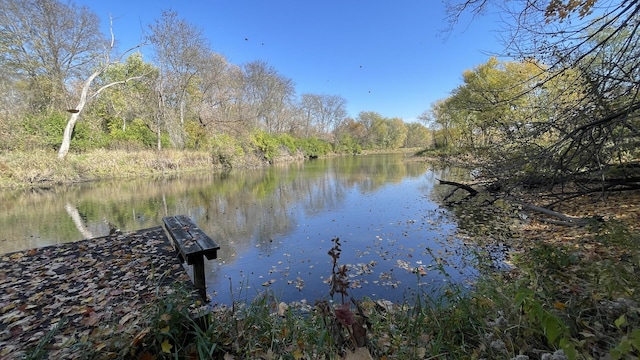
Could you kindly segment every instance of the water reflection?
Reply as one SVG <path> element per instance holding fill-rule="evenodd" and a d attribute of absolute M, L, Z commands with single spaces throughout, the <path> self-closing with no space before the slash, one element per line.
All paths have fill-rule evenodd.
<path fill-rule="evenodd" d="M 400 302 L 415 291 L 442 281 L 460 281 L 473 274 L 473 269 L 465 265 L 468 256 L 459 242 L 451 236 L 454 225 L 429 197 L 436 186 L 436 177 L 446 177 L 446 170 L 432 171 L 423 162 L 404 162 L 401 155 L 345 156 L 259 170 L 185 175 L 169 179 L 122 180 L 1 194 L 0 203 L 0 253 L 78 240 L 90 233 L 98 237 L 109 232 L 108 221 L 126 232 L 160 225 L 162 217 L 175 214 L 188 214 L 221 245 L 218 259 L 208 263 L 207 282 L 214 302 L 229 303 L 231 298 L 252 297 L 257 293 L 268 289 L 285 301 L 304 299 L 312 300 L 328 296 L 331 258 L 327 254 L 333 237 L 339 237 L 344 245 L 340 264 L 349 264 L 354 296 L 381 296 Z M 427 276 L 420 276 L 418 269 L 424 269 Z M 446 277 L 438 269 L 447 271 Z"/>

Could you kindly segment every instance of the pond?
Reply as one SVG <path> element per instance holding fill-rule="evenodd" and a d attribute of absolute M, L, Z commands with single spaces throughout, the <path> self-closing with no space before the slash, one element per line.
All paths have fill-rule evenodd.
<path fill-rule="evenodd" d="M 460 176 L 456 169 L 433 170 L 423 161 L 407 161 L 403 154 L 348 156 L 275 166 L 265 169 L 182 175 L 169 179 L 117 180 L 0 194 L 0 253 L 4 253 L 106 235 L 109 221 L 126 232 L 160 225 L 163 216 L 186 213 L 221 246 L 217 259 L 206 263 L 207 288 L 214 304 L 229 304 L 234 300 L 250 299 L 268 290 L 280 301 L 316 300 L 329 297 L 333 260 L 328 253 L 335 244 L 332 239 L 339 238 L 341 254 L 336 263 L 347 266 L 349 296 L 383 298 L 396 302 L 411 301 L 417 293 L 437 293 L 444 283 L 464 283 L 475 276 L 473 252 L 454 236 L 456 226 L 454 217 L 432 200 L 435 193 L 450 190 L 438 184 L 436 179 Z"/>

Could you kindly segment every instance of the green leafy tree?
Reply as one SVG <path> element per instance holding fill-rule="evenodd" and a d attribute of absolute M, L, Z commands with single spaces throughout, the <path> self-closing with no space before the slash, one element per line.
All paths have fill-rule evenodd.
<path fill-rule="evenodd" d="M 548 117 L 543 121 L 538 121 L 522 129 L 527 130 L 529 150 L 521 152 L 518 163 L 526 163 L 531 170 L 526 175 L 531 181 L 532 173 L 535 183 L 549 185 L 577 180 L 584 184 L 591 183 L 603 190 L 618 186 L 637 187 L 638 172 L 624 170 L 638 160 L 640 101 L 638 90 L 640 86 L 640 33 L 637 29 L 640 18 L 640 1 L 609 1 L 605 0 L 573 1 L 512 0 L 507 8 L 500 1 L 469 0 L 465 1 L 448 1 L 451 24 L 455 24 L 460 15 L 467 12 L 480 15 L 492 7 L 504 9 L 506 53 L 521 59 L 529 59 L 540 66 L 540 78 L 529 91 L 539 100 L 536 115 Z M 570 95 L 562 95 L 556 90 L 564 87 Z M 544 139 L 547 143 L 541 144 L 533 139 Z M 568 81 L 567 86 L 561 84 L 560 79 Z M 593 187 L 583 187 L 587 191 L 594 191 Z"/>
<path fill-rule="evenodd" d="M 97 78 L 115 64 L 119 63 L 122 57 L 126 55 L 126 51 L 117 61 L 111 61 L 111 52 L 115 43 L 115 39 L 112 34 L 112 39 L 110 47 L 104 54 L 104 58 L 98 66 L 96 70 L 85 79 L 82 85 L 78 102 L 74 109 L 68 110 L 71 114 L 68 120 L 63 133 L 61 144 L 58 151 L 58 158 L 61 159 L 65 158 L 69 150 L 76 123 L 79 119 L 88 101 L 94 99 L 104 91 L 114 86 L 125 84 L 130 81 L 138 80 L 144 77 L 144 75 L 131 76 L 127 78 L 105 84 L 101 84 L 99 88 L 95 89 L 96 85 L 94 82 Z"/>
<path fill-rule="evenodd" d="M 464 85 L 455 89 L 448 105 L 450 110 L 461 112 L 467 124 L 459 124 L 469 128 L 471 147 L 486 147 L 492 143 L 499 143 L 513 137 L 515 132 L 536 117 L 535 104 L 533 100 L 537 94 L 531 90 L 538 80 L 540 69 L 537 65 L 530 62 L 501 62 L 494 58 L 490 58 L 488 62 L 477 67 L 473 70 L 468 70 L 463 73 Z"/>
<path fill-rule="evenodd" d="M 447 110 L 447 99 L 441 99 L 431 104 L 431 109 L 422 113 L 419 118 L 428 128 L 432 129 L 433 133 L 432 137 L 433 143 L 433 147 L 439 149 L 444 149 L 453 148 L 460 136 L 460 127 L 456 126 L 452 112 Z"/>
<path fill-rule="evenodd" d="M 352 118 L 346 118 L 337 126 L 336 133 L 338 148 L 342 148 L 342 144 L 348 144 L 346 148 L 356 150 L 357 152 L 361 151 L 366 141 L 367 135 L 367 129 L 363 123 Z M 349 152 L 353 152 L 350 150 L 346 151 Z"/>
<path fill-rule="evenodd" d="M 123 140 L 141 143 L 148 147 L 154 145 L 149 143 L 149 133 L 154 134 L 156 139 L 161 136 L 161 129 L 157 128 L 154 115 L 156 108 L 154 104 L 155 93 L 153 87 L 159 71 L 151 64 L 144 61 L 141 53 L 134 53 L 122 63 L 114 64 L 96 79 L 96 84 L 107 84 L 134 76 L 144 76 L 140 80 L 127 82 L 112 89 L 101 97 L 91 109 L 91 115 L 98 118 L 102 122 L 103 127 L 114 140 Z M 138 122 L 134 128 L 130 128 L 133 121 Z"/>
<path fill-rule="evenodd" d="M 423 147 L 428 147 L 432 145 L 432 135 L 428 128 L 423 125 L 422 123 L 413 122 L 406 124 L 407 134 L 405 142 L 404 147 L 410 148 Z"/>
<path fill-rule="evenodd" d="M 388 126 L 389 148 L 392 149 L 398 149 L 404 146 L 407 138 L 408 133 L 408 129 L 406 125 L 402 119 L 398 118 L 393 118 L 391 119 L 387 119 Z"/>

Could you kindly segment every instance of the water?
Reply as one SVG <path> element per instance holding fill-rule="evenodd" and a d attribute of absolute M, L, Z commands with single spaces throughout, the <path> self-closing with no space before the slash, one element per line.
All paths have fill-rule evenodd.
<path fill-rule="evenodd" d="M 444 283 L 460 283 L 473 277 L 472 256 L 466 247 L 454 237 L 455 223 L 448 213 L 431 200 L 435 192 L 447 190 L 438 186 L 436 178 L 448 178 L 450 170 L 431 171 L 425 163 L 405 160 L 403 155 L 370 155 L 343 157 L 277 166 L 260 170 L 240 170 L 227 173 L 194 174 L 168 179 L 122 180 L 17 192 L 6 192 L 0 196 L 0 254 L 108 234 L 108 221 L 127 231 L 158 226 L 165 215 L 189 214 L 203 230 L 214 238 L 221 247 L 217 259 L 206 263 L 207 287 L 213 303 L 228 304 L 233 300 L 249 299 L 267 290 L 281 301 L 314 300 L 329 297 L 332 258 L 327 253 L 335 245 L 332 239 L 340 238 L 341 254 L 337 263 L 348 267 L 349 296 L 383 298 L 396 302 L 409 301 L 418 293 L 437 293 Z"/>

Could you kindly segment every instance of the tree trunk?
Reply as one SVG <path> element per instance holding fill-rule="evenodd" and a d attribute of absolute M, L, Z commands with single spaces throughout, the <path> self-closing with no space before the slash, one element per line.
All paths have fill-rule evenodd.
<path fill-rule="evenodd" d="M 71 111 L 72 113 L 64 130 L 62 142 L 58 154 L 58 159 L 64 159 L 69 151 L 72 136 L 75 125 L 87 101 L 87 96 L 93 80 L 107 68 L 103 67 L 90 75 L 85 81 L 77 107 Z M 102 90 L 101 88 L 96 94 Z"/>
<path fill-rule="evenodd" d="M 93 81 L 111 65 L 110 60 L 110 52 L 113 48 L 116 39 L 111 31 L 111 43 L 109 48 L 106 53 L 104 64 L 101 66 L 86 79 L 83 85 L 79 101 L 75 109 L 69 110 L 71 114 L 64 131 L 62 141 L 58 153 L 58 159 L 61 160 L 65 158 L 69 150 L 73 131 L 82 111 L 86 104 L 88 99 L 88 94 L 91 88 Z M 105 85 L 99 88 L 91 97 L 92 98 L 98 96 L 103 91 L 108 88 L 119 84 L 123 84 L 128 81 L 142 78 L 143 75 L 139 76 L 134 76 L 122 81 L 116 81 Z M 137 48 L 142 45 L 138 45 L 126 51 L 125 51 L 121 57 Z"/>
<path fill-rule="evenodd" d="M 58 152 L 58 158 L 63 159 L 67 154 L 69 150 L 70 146 L 71 139 L 75 125 L 79 117 L 79 112 L 77 113 L 73 113 L 67 123 L 64 131 L 63 136 L 62 142 Z"/>

